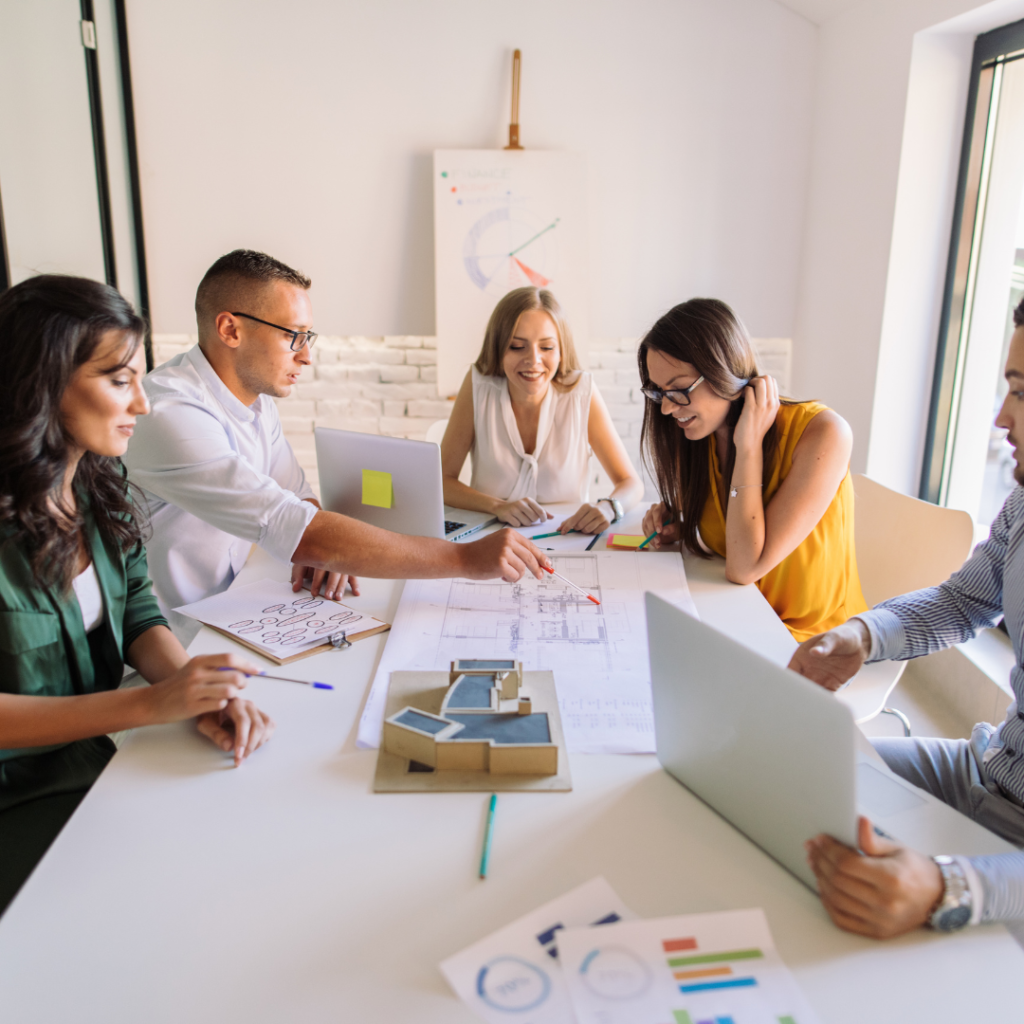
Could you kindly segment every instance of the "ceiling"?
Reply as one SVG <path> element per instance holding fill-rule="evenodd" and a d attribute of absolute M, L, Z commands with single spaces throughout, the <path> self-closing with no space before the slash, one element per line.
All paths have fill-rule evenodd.
<path fill-rule="evenodd" d="M 850 8 L 855 6 L 862 0 L 778 0 L 782 5 L 803 16 L 812 22 L 819 25 Z"/>

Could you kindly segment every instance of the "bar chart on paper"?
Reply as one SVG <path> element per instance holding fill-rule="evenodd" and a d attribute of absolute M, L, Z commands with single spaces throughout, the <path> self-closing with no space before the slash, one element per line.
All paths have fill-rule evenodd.
<path fill-rule="evenodd" d="M 579 1024 L 817 1024 L 817 1020 L 775 950 L 763 911 L 752 910 L 618 923 L 600 931 L 569 929 L 559 940 L 560 957 Z"/>

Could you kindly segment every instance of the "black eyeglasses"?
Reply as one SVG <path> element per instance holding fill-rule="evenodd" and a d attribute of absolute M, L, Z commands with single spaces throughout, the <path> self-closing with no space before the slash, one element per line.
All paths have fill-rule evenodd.
<path fill-rule="evenodd" d="M 302 332 L 289 329 L 241 312 L 232 312 L 231 315 L 245 318 L 279 330 L 286 334 L 291 336 L 290 349 L 294 351 L 299 351 L 305 347 L 312 348 L 318 336 L 316 332 L 308 331 Z"/>
<path fill-rule="evenodd" d="M 706 379 L 702 375 L 691 385 L 684 389 L 671 389 L 665 390 L 652 386 L 645 386 L 640 389 L 646 398 L 655 404 L 659 404 L 666 398 L 674 404 L 680 406 L 688 406 L 691 402 L 691 392 Z"/>

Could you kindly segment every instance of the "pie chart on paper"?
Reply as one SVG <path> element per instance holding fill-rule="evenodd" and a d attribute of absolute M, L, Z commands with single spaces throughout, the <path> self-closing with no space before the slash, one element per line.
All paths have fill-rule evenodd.
<path fill-rule="evenodd" d="M 499 297 L 512 289 L 529 285 L 544 288 L 554 283 L 557 272 L 557 249 L 559 218 L 545 222 L 526 211 L 506 205 L 491 210 L 479 218 L 466 233 L 463 248 L 463 263 L 470 280 L 482 292 Z"/>

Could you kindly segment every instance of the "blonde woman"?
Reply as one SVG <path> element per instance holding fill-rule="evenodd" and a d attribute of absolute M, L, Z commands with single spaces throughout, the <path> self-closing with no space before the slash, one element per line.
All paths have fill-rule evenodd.
<path fill-rule="evenodd" d="M 644 488 L 610 419 L 609 412 L 589 373 L 580 371 L 570 331 L 556 298 L 547 290 L 527 286 L 511 291 L 499 301 L 490 318 L 479 357 L 462 384 L 441 447 L 445 502 L 453 507 L 489 513 L 511 526 L 527 526 L 553 517 L 542 506 L 553 503 L 580 503 L 576 511 L 561 524 L 561 532 L 601 533 L 639 501 Z M 592 449 L 613 483 L 611 492 L 591 503 L 588 494 L 588 461 Z M 468 454 L 472 452 L 471 485 L 462 484 L 458 478 Z"/>

